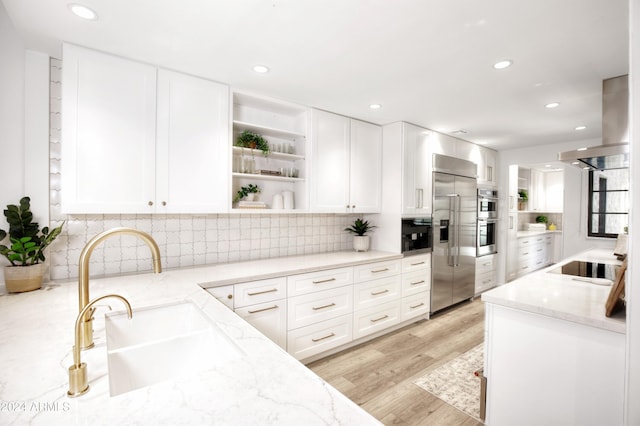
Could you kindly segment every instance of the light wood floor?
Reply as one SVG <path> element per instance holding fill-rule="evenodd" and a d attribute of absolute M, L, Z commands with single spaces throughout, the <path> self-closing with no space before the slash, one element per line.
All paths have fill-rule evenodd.
<path fill-rule="evenodd" d="M 484 307 L 479 298 L 438 314 L 429 320 L 423 320 L 389 334 L 307 365 L 321 377 L 386 425 L 456 425 L 473 426 L 482 424 L 415 385 L 414 380 L 481 343 L 484 336 Z"/>

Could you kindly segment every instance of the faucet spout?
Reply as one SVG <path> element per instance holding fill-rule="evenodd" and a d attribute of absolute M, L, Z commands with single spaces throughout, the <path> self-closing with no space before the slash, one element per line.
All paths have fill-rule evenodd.
<path fill-rule="evenodd" d="M 76 318 L 75 327 L 75 343 L 73 349 L 73 365 L 69 367 L 69 389 L 67 393 L 68 397 L 76 397 L 86 393 L 89 389 L 87 374 L 86 363 L 81 362 L 81 352 L 80 344 L 82 328 L 83 318 L 93 307 L 96 303 L 108 298 L 115 298 L 121 300 L 124 304 L 127 310 L 128 318 L 132 319 L 132 311 L 130 303 L 122 296 L 114 294 L 110 294 L 96 298 L 85 306 Z"/>
<path fill-rule="evenodd" d="M 100 243 L 112 236 L 117 235 L 130 235 L 138 237 L 146 243 L 151 251 L 153 262 L 153 269 L 155 273 L 161 273 L 162 269 L 160 252 L 157 244 L 153 238 L 147 233 L 132 228 L 122 227 L 118 227 L 103 232 L 93 237 L 85 246 L 80 254 L 79 263 L 78 283 L 79 303 L 79 311 L 83 312 L 84 308 L 89 304 L 89 263 L 92 252 Z M 91 309 L 86 311 L 82 316 L 82 325 L 80 337 L 80 349 L 88 349 L 94 346 L 92 323 L 93 310 Z"/>

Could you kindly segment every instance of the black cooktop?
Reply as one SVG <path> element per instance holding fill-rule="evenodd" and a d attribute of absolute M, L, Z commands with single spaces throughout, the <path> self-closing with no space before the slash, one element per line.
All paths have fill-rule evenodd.
<path fill-rule="evenodd" d="M 614 281 L 616 277 L 616 272 L 620 266 L 612 264 L 588 262 L 582 261 L 573 261 L 551 271 L 552 272 L 568 275 L 591 278 L 602 278 Z"/>

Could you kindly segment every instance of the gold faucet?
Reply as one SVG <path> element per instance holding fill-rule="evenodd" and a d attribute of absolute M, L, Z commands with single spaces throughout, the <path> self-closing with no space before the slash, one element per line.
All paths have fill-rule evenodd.
<path fill-rule="evenodd" d="M 118 227 L 103 232 L 93 237 L 85 246 L 80 254 L 79 263 L 79 275 L 78 279 L 79 289 L 79 311 L 85 313 L 82 315 L 82 324 L 80 336 L 80 349 L 88 349 L 94 346 L 92 323 L 94 310 L 85 310 L 89 302 L 89 263 L 90 257 L 95 247 L 110 236 L 122 234 L 137 236 L 145 242 L 149 247 L 152 253 L 154 273 L 158 273 L 162 272 L 160 251 L 156 242 L 149 234 L 132 228 Z"/>
<path fill-rule="evenodd" d="M 89 389 L 87 374 L 86 363 L 82 363 L 80 354 L 81 352 L 80 343 L 83 318 L 93 307 L 98 302 L 107 298 L 116 298 L 122 301 L 125 305 L 128 314 L 128 318 L 132 319 L 132 310 L 129 302 L 122 296 L 114 294 L 110 294 L 96 298 L 85 306 L 76 318 L 75 327 L 75 344 L 73 348 L 73 365 L 69 367 L 69 389 L 67 393 L 68 397 L 76 397 L 86 393 Z"/>

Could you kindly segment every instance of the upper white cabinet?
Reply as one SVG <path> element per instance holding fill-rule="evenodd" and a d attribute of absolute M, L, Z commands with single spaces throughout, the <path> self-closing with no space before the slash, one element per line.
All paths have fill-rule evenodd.
<path fill-rule="evenodd" d="M 484 147 L 478 147 L 480 152 L 479 161 L 477 162 L 478 168 L 478 185 L 493 187 L 498 186 L 497 175 L 497 159 L 498 153 L 491 149 Z"/>
<path fill-rule="evenodd" d="M 360 213 L 376 213 L 380 211 L 381 201 L 381 170 L 382 131 L 379 126 L 335 114 L 313 109 L 312 117 L 313 137 L 313 163 L 312 170 L 313 180 L 311 192 L 311 207 L 313 211 L 343 213 L 347 212 Z"/>
<path fill-rule="evenodd" d="M 530 173 L 530 179 L 529 210 L 539 212 L 563 212 L 563 171 L 543 171 L 531 168 Z"/>
<path fill-rule="evenodd" d="M 156 100 L 156 68 L 151 66 L 65 44 L 63 51 L 62 134 L 62 210 L 68 213 L 135 213 L 149 211 L 148 202 L 155 201 L 155 162 Z"/>
<path fill-rule="evenodd" d="M 62 210 L 68 213 L 193 213 L 226 211 L 227 185 L 221 185 L 228 177 L 228 87 L 221 84 L 156 68 L 152 66 L 71 45 L 64 45 L 63 85 Z"/>
<path fill-rule="evenodd" d="M 242 187 L 251 184 L 260 187 L 259 200 L 264 203 L 260 212 L 306 211 L 308 207 L 308 179 L 307 156 L 309 151 L 307 133 L 309 117 L 309 108 L 281 101 L 240 92 L 233 92 L 233 137 L 232 158 L 233 165 L 231 198 Z M 261 150 L 236 146 L 238 136 L 247 130 L 260 135 L 267 141 L 270 151 L 266 156 Z M 292 194 L 292 205 L 273 205 L 274 197 L 281 197 L 285 191 Z M 253 213 L 257 211 L 255 204 L 243 210 L 236 205 L 234 211 L 245 211 Z M 228 198 L 228 205 L 232 205 L 232 199 Z"/>
<path fill-rule="evenodd" d="M 430 137 L 432 132 L 422 128 L 406 123 L 402 123 L 402 147 L 403 153 L 402 176 L 402 214 L 409 216 L 413 215 L 430 214 L 432 203 L 432 185 Z"/>
<path fill-rule="evenodd" d="M 227 211 L 228 187 L 222 183 L 228 180 L 228 141 L 229 94 L 228 87 L 214 82 L 162 69 L 158 71 L 158 100 L 156 190 L 156 211 L 168 213 L 202 213 Z"/>

